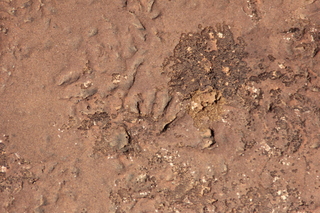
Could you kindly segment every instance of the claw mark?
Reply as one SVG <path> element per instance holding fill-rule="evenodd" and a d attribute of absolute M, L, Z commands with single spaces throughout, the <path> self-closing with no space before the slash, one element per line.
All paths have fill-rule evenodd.
<path fill-rule="evenodd" d="M 156 91 L 154 90 L 148 90 L 146 93 L 141 95 L 141 100 L 143 101 L 141 105 L 141 115 L 143 116 L 147 116 L 151 114 L 152 112 L 153 107 L 155 103 L 156 97 Z"/>
<path fill-rule="evenodd" d="M 166 110 L 172 98 L 169 94 L 167 90 L 161 90 L 159 91 L 158 91 L 156 96 L 158 101 L 155 103 L 153 111 L 153 116 L 156 121 Z"/>
<path fill-rule="evenodd" d="M 165 125 L 161 128 L 160 133 L 160 134 L 166 132 L 171 124 L 178 118 L 176 116 L 174 119 L 164 124 Z"/>
<path fill-rule="evenodd" d="M 129 112 L 133 113 L 140 114 L 140 104 L 139 104 L 141 100 L 139 96 L 140 95 L 135 95 L 130 99 L 127 100 L 129 101 L 124 104 L 125 110 L 126 108 Z"/>
<path fill-rule="evenodd" d="M 65 85 L 69 85 L 77 81 L 80 77 L 80 73 L 72 72 L 74 71 L 69 71 L 68 73 L 64 74 L 58 78 L 60 79 L 57 80 L 57 84 L 60 86 Z"/>
<path fill-rule="evenodd" d="M 134 13 L 130 12 L 130 13 L 133 17 L 133 21 L 132 22 L 133 26 L 134 26 L 139 30 L 145 30 L 145 28 L 139 19 Z"/>
<path fill-rule="evenodd" d="M 125 77 L 126 79 L 125 83 L 123 85 L 122 84 L 120 88 L 122 89 L 129 90 L 131 88 L 135 81 L 136 71 L 132 73 L 131 73 Z"/>
<path fill-rule="evenodd" d="M 140 57 L 142 58 L 139 58 L 135 59 L 131 67 L 132 70 L 137 70 L 139 66 L 141 66 L 143 64 L 144 60 L 144 58 Z"/>
<path fill-rule="evenodd" d="M 147 4 L 147 12 L 151 12 L 154 4 L 155 2 L 155 0 L 149 0 Z"/>

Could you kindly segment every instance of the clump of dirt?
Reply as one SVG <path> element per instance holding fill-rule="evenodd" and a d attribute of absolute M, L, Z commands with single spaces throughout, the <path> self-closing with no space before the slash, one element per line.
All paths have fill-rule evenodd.
<path fill-rule="evenodd" d="M 208 128 L 209 123 L 218 119 L 222 113 L 223 109 L 224 98 L 222 98 L 222 96 L 220 92 L 211 88 L 207 88 L 209 89 L 202 91 L 199 90 L 192 93 L 190 105 L 188 107 L 188 114 L 192 117 L 194 121 L 194 125 L 198 128 L 202 129 L 204 128 Z"/>
<path fill-rule="evenodd" d="M 207 27 L 203 29 L 198 33 L 192 33 L 182 34 L 179 42 L 174 49 L 174 55 L 166 59 L 163 66 L 167 68 L 166 73 L 170 78 L 170 86 L 172 90 L 180 92 L 186 97 L 190 97 L 190 94 L 198 90 L 205 90 L 208 86 L 220 91 L 226 97 L 234 95 L 239 87 L 246 81 L 247 75 L 251 70 L 243 60 L 248 54 L 244 51 L 245 43 L 242 38 L 237 38 L 238 42 L 235 41 L 233 35 L 228 26 L 219 24 L 215 29 L 212 27 Z"/>

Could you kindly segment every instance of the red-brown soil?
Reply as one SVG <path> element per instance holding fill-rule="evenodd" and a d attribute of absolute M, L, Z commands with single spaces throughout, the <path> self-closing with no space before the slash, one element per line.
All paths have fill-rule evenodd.
<path fill-rule="evenodd" d="M 0 178 L 0 212 L 16 213 L 25 212 L 43 213 L 48 212 L 101 213 L 158 212 L 205 213 L 209 212 L 306 213 L 320 212 L 320 161 L 319 157 L 320 139 L 320 54 L 320 0 L 126 0 L 2 0 L 0 4 Z"/>

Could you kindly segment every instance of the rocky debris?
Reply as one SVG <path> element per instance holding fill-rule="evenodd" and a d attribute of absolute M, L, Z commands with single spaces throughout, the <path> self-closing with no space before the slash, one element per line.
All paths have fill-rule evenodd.
<path fill-rule="evenodd" d="M 98 111 L 93 114 L 87 114 L 86 116 L 87 118 L 82 120 L 78 128 L 80 130 L 88 130 L 93 126 L 99 126 L 99 128 L 104 129 L 108 128 L 110 124 L 110 116 L 105 112 L 100 112 Z"/>
<path fill-rule="evenodd" d="M 190 97 L 190 94 L 198 90 L 204 90 L 208 87 L 213 87 L 213 89 L 219 90 L 223 96 L 228 97 L 234 95 L 239 87 L 246 81 L 248 74 L 251 70 L 243 59 L 248 56 L 244 50 L 245 44 L 243 38 L 238 38 L 238 44 L 234 39 L 229 26 L 222 24 L 224 25 L 217 25 L 216 29 L 212 27 L 207 27 L 203 29 L 198 33 L 192 33 L 182 34 L 179 42 L 174 49 L 173 56 L 165 60 L 164 65 L 166 69 L 165 73 L 170 77 L 170 87 L 175 91 L 183 93 L 186 97 Z"/>

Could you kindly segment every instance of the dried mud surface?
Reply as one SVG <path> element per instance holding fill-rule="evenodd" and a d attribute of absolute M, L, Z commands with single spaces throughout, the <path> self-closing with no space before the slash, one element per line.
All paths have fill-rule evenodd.
<path fill-rule="evenodd" d="M 88 0 L 5 0 L 0 2 L 0 117 L 0 212 L 72 212 L 76 213 L 107 212 L 121 213 L 136 212 L 200 212 L 280 212 L 320 212 L 319 150 L 320 146 L 320 70 L 319 66 L 320 34 L 320 2 L 316 0 L 235 0 L 118 0 L 114 1 Z"/>

